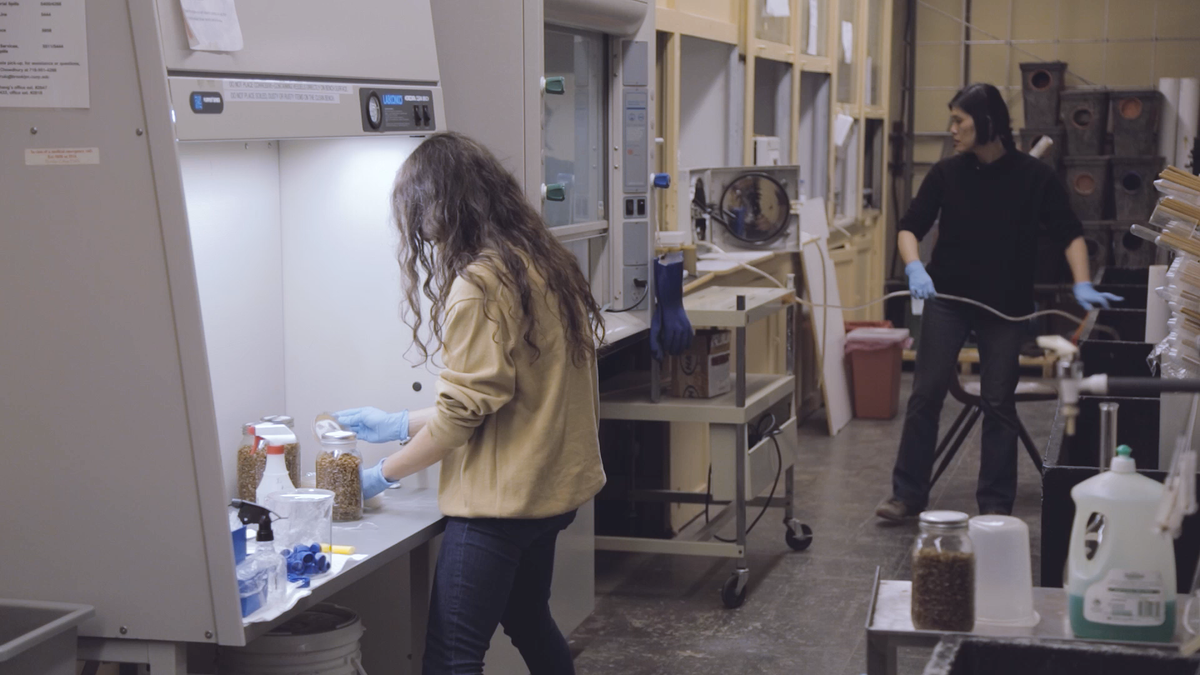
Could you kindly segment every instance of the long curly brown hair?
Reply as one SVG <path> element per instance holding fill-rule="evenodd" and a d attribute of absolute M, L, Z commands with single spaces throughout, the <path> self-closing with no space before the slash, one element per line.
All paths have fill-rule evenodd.
<path fill-rule="evenodd" d="M 486 147 L 460 133 L 439 133 L 422 142 L 400 168 L 393 191 L 393 212 L 402 240 L 398 256 L 407 301 L 402 314 L 424 363 L 443 346 L 443 323 L 451 284 L 459 276 L 488 292 L 472 265 L 484 265 L 520 303 L 523 337 L 537 358 L 541 353 L 535 338 L 539 320 L 528 266 L 534 265 L 546 283 L 543 292 L 556 298 L 569 354 L 577 366 L 595 357 L 595 339 L 603 336 L 602 312 L 573 256 L 550 232 L 543 219 L 526 198 L 518 182 Z M 421 295 L 431 302 L 428 319 L 423 315 Z M 420 332 L 427 320 L 431 339 L 427 344 Z"/>

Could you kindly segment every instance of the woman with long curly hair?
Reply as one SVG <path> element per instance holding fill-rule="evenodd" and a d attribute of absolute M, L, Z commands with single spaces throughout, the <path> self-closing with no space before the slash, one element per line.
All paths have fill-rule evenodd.
<path fill-rule="evenodd" d="M 484 655 L 498 625 L 502 625 L 533 674 L 574 672 L 567 643 L 550 614 L 549 599 L 557 535 L 575 519 L 576 509 L 597 494 L 605 482 L 598 444 L 598 382 L 595 345 L 602 334 L 601 312 L 573 256 L 556 240 L 514 178 L 484 146 L 460 134 L 443 133 L 422 142 L 400 169 L 393 192 L 394 215 L 402 238 L 399 258 L 407 301 L 404 319 L 413 332 L 413 345 L 424 361 L 440 351 L 441 364 L 435 407 L 425 414 L 387 413 L 370 407 L 338 412 L 339 422 L 369 442 L 408 441 L 402 449 L 363 473 L 363 497 L 371 497 L 402 478 L 441 461 L 439 505 L 448 520 L 436 568 L 423 673 L 482 673 Z"/>

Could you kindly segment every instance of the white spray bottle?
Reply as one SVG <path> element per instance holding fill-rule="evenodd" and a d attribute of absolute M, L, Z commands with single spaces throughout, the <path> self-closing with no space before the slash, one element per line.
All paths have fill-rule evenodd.
<path fill-rule="evenodd" d="M 285 445 L 297 443 L 294 433 L 284 425 L 265 423 L 254 425 L 253 432 L 258 442 L 265 444 L 267 449 L 267 460 L 262 479 L 256 489 L 256 501 L 260 504 L 265 504 L 267 496 L 274 492 L 294 489 L 286 466 L 284 454 Z"/>

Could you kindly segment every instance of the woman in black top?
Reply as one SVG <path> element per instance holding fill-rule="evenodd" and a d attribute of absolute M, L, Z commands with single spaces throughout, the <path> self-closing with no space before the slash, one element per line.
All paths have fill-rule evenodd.
<path fill-rule="evenodd" d="M 963 303 L 937 299 L 937 292 L 974 299 L 1012 317 L 1033 312 L 1033 286 L 1038 237 L 1045 236 L 1063 247 L 1075 282 L 1074 293 L 1078 304 L 1089 310 L 1121 298 L 1094 290 L 1089 280 L 1087 252 L 1081 225 L 1069 206 L 1066 190 L 1052 168 L 1015 148 L 1008 109 L 998 90 L 990 84 L 973 84 L 960 91 L 950 103 L 951 131 L 957 154 L 934 165 L 900 224 L 897 245 L 904 260 L 913 298 L 926 300 L 913 386 L 893 476 L 893 495 L 878 506 L 877 516 L 894 522 L 919 514 L 927 505 L 941 407 L 955 370 L 959 351 L 972 331 L 977 335 L 980 359 L 983 420 L 982 459 L 976 499 L 981 514 L 1010 514 L 1016 494 L 1018 424 L 1014 397 L 1024 325 L 1004 320 L 985 310 Z M 919 259 L 918 242 L 939 221 L 938 237 L 928 272 Z"/>

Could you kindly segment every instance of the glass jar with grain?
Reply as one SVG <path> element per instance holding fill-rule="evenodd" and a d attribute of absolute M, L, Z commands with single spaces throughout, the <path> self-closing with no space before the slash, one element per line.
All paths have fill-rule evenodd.
<path fill-rule="evenodd" d="M 356 447 L 357 438 L 355 432 L 345 431 L 331 431 L 322 435 L 320 440 L 322 447 L 316 459 L 316 488 L 334 491 L 333 519 L 336 523 L 362 519 L 363 513 L 362 484 L 361 479 L 362 457 Z"/>
<path fill-rule="evenodd" d="M 299 441 L 285 445 L 284 450 L 285 465 L 293 485 L 298 488 L 301 484 L 300 465 L 301 461 L 300 446 Z M 295 422 L 293 416 L 283 415 L 270 415 L 262 418 L 262 421 L 283 425 L 294 432 Z"/>
<path fill-rule="evenodd" d="M 954 511 L 926 511 L 920 515 L 920 533 L 913 548 L 912 561 L 912 621 L 915 628 L 922 630 L 969 632 L 973 629 L 975 617 L 975 556 L 968 530 L 968 514 Z"/>
<path fill-rule="evenodd" d="M 266 446 L 258 443 L 255 437 L 253 428 L 256 423 L 245 423 L 242 428 L 242 436 L 237 453 L 237 497 L 242 500 L 253 502 L 256 498 L 256 491 L 265 470 L 266 462 Z"/>

